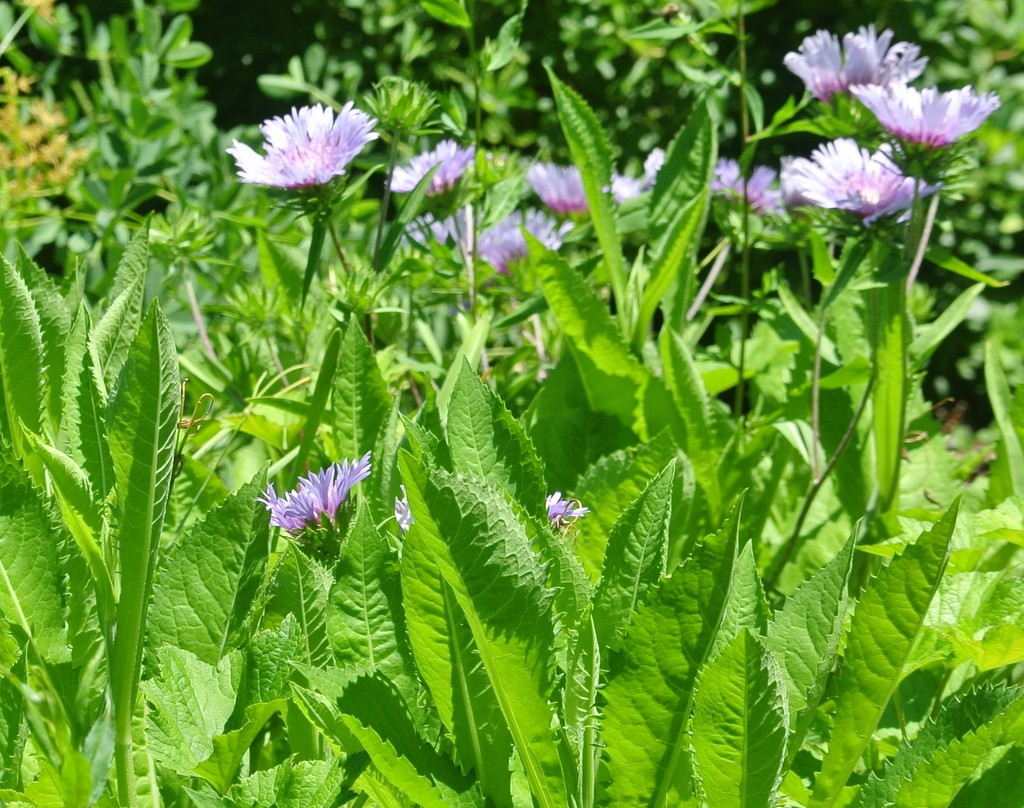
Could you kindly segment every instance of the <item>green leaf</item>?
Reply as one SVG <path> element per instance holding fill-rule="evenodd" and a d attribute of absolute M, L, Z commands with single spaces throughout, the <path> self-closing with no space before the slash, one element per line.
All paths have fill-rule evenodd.
<path fill-rule="evenodd" d="M 315 760 L 298 760 L 291 758 L 274 767 L 257 771 L 232 786 L 227 795 L 233 805 L 242 808 L 257 806 L 261 808 L 333 808 L 343 790 L 344 771 L 337 761 Z"/>
<path fill-rule="evenodd" d="M 286 299 L 293 300 L 299 298 L 301 294 L 303 271 L 302 263 L 303 255 L 298 247 L 275 240 L 265 230 L 259 229 L 257 233 L 257 238 L 260 274 L 264 282 L 271 287 L 279 286 L 285 291 Z"/>
<path fill-rule="evenodd" d="M 610 534 L 600 579 L 594 595 L 593 619 L 599 647 L 614 645 L 650 589 L 658 583 L 666 571 L 669 520 L 671 512 L 671 496 L 676 467 L 673 460 L 652 480 L 642 493 L 620 516 Z"/>
<path fill-rule="evenodd" d="M 335 380 L 341 344 L 341 333 L 339 329 L 333 329 L 319 366 L 316 383 L 309 401 L 305 422 L 302 428 L 302 438 L 299 445 L 298 453 L 293 462 L 292 486 L 296 485 L 301 472 L 306 468 L 306 462 L 316 440 L 321 420 Z M 362 455 L 352 454 L 352 459 Z"/>
<path fill-rule="evenodd" d="M 854 534 L 837 555 L 799 588 L 775 614 L 767 628 L 767 645 L 778 661 L 787 694 L 791 727 L 794 737 L 791 748 L 794 752 L 799 746 L 821 698 L 829 675 L 834 666 L 843 626 L 848 600 L 847 583 L 851 569 L 856 536 Z"/>
<path fill-rule="evenodd" d="M 984 284 L 975 284 L 964 291 L 944 309 L 935 320 L 919 329 L 908 349 L 915 362 L 920 366 L 926 361 L 948 335 L 961 324 L 966 317 L 973 303 L 985 288 Z"/>
<path fill-rule="evenodd" d="M 113 386 L 127 357 L 132 343 L 141 328 L 143 300 L 145 285 L 145 272 L 144 267 L 130 284 L 113 300 L 93 329 L 91 339 L 98 360 L 97 366 L 108 389 Z"/>
<path fill-rule="evenodd" d="M 875 383 L 871 392 L 872 410 L 871 426 L 875 448 L 875 465 L 881 512 L 887 513 L 898 492 L 900 462 L 904 448 L 906 407 L 908 395 L 907 345 L 909 341 L 909 324 L 906 311 L 907 304 L 903 284 L 895 282 L 868 291 L 870 317 L 872 324 L 872 359 L 875 375 Z"/>
<path fill-rule="evenodd" d="M 746 542 L 739 554 L 734 568 L 731 588 L 717 638 L 711 653 L 716 655 L 745 629 L 758 638 L 764 638 L 767 632 L 767 624 L 770 613 L 763 586 L 758 573 L 752 542 Z"/>
<path fill-rule="evenodd" d="M 420 6 L 430 15 L 443 23 L 467 30 L 471 29 L 472 23 L 461 0 L 419 0 Z"/>
<path fill-rule="evenodd" d="M 887 566 L 869 583 L 856 608 L 846 644 L 844 658 L 837 685 L 838 689 L 828 751 L 814 784 L 812 807 L 836 805 L 850 776 L 861 757 L 899 681 L 917 638 L 921 633 L 925 616 L 937 589 L 948 559 L 949 545 L 959 508 L 957 501 L 934 526 Z"/>
<path fill-rule="evenodd" d="M 498 70 L 507 65 L 513 59 L 519 46 L 522 30 L 523 18 L 526 10 L 527 0 L 521 0 L 519 12 L 511 16 L 502 24 L 494 43 L 488 43 L 491 47 L 485 51 L 485 55 L 489 52 L 485 68 L 487 72 Z"/>
<path fill-rule="evenodd" d="M 913 741 L 902 743 L 897 753 L 889 762 L 881 778 L 872 776 L 862 789 L 861 806 L 865 808 L 884 808 L 891 805 L 900 808 L 946 808 L 998 745 L 1019 741 L 1019 732 L 1013 731 L 1024 714 L 1024 698 L 1022 689 L 997 686 L 972 690 L 961 699 L 947 702 L 934 723 L 927 723 Z"/>
<path fill-rule="evenodd" d="M 546 585 L 546 575 L 522 525 L 502 492 L 483 480 L 432 469 L 428 475 L 415 472 L 408 456 L 403 456 L 403 473 L 415 522 L 405 537 L 404 547 L 422 543 L 422 552 L 434 554 L 443 577 L 470 626 L 474 644 L 524 766 L 534 797 L 542 807 L 567 805 L 566 783 L 576 779 L 563 773 L 563 755 L 569 752 L 551 732 L 553 714 L 549 700 L 553 685 L 549 650 L 554 644 L 553 598 Z"/>
<path fill-rule="evenodd" d="M 529 512 L 535 515 L 544 515 L 546 493 L 542 468 L 528 436 L 500 399 L 485 385 L 464 359 L 452 392 L 448 415 L 447 432 L 453 467 L 466 474 L 479 476 L 504 489 Z"/>
<path fill-rule="evenodd" d="M 1000 430 L 1003 442 L 1001 455 L 1004 457 L 1010 483 L 1010 493 L 1016 496 L 1024 496 L 1024 445 L 1011 414 L 1012 410 L 1012 396 L 1007 378 L 993 343 L 985 342 L 985 384 L 995 420 Z"/>
<path fill-rule="evenodd" d="M 990 287 L 1001 287 L 1007 285 L 1008 281 L 998 280 L 980 272 L 952 254 L 947 248 L 936 245 L 928 248 L 925 254 L 926 259 L 940 267 L 975 282 L 984 284 Z"/>
<path fill-rule="evenodd" d="M 756 808 L 774 806 L 785 757 L 788 715 L 778 671 L 771 654 L 747 628 L 743 629 L 718 657 L 703 668 L 695 686 L 692 743 L 694 768 L 708 804 L 723 807 Z"/>
<path fill-rule="evenodd" d="M 619 308 L 621 333 L 628 334 L 632 317 L 629 309 L 632 303 L 627 294 L 626 271 L 619 234 L 616 228 L 613 200 L 607 190 L 611 184 L 612 162 L 611 148 L 596 115 L 580 95 L 559 80 L 551 69 L 547 67 L 561 126 L 574 164 L 579 167 L 591 218 L 600 246 L 600 253 L 607 268 L 615 300 Z"/>
<path fill-rule="evenodd" d="M 279 626 L 289 614 L 297 621 L 303 641 L 301 661 L 315 667 L 323 667 L 332 661 L 332 653 L 328 636 L 327 623 L 329 597 L 332 581 L 331 574 L 316 561 L 310 558 L 292 543 L 281 559 L 271 570 L 272 580 L 271 590 L 262 626 L 272 628 Z"/>
<path fill-rule="evenodd" d="M 304 272 L 300 300 L 300 307 L 304 306 L 306 299 L 314 277 L 318 276 L 322 258 L 322 254 L 328 228 L 328 223 L 326 218 L 322 213 L 318 212 L 311 215 L 312 227 L 306 265 Z"/>
<path fill-rule="evenodd" d="M 60 550 L 55 529 L 44 502 L 29 483 L 23 470 L 7 462 L 0 453 L 0 611 L 9 623 L 19 628 L 47 662 L 64 662 L 70 659 L 62 598 L 62 572 L 58 554 Z"/>
<path fill-rule="evenodd" d="M 45 393 L 47 379 L 41 320 L 34 300 L 23 276 L 5 256 L 0 256 L 0 376 L 4 397 L 4 411 L 16 453 L 21 458 L 26 452 L 21 424 L 35 434 L 43 434 Z"/>
<path fill-rule="evenodd" d="M 188 531 L 183 538 L 161 562 L 156 575 L 148 624 L 150 648 L 155 649 L 163 645 L 177 646 L 188 651 L 207 664 L 215 664 L 231 650 L 244 643 L 245 624 L 265 570 L 269 551 L 269 519 L 265 506 L 256 500 L 266 489 L 266 472 L 262 469 L 253 480 L 245 484 Z"/>
<path fill-rule="evenodd" d="M 337 457 L 356 459 L 373 449 L 383 424 L 387 421 L 391 408 L 391 400 L 373 353 L 362 331 L 360 324 L 354 316 L 347 326 L 341 346 L 341 358 L 332 393 L 332 420 L 334 449 Z"/>
<path fill-rule="evenodd" d="M 602 729 L 607 780 L 600 799 L 611 805 L 663 805 L 686 804 L 692 792 L 687 727 L 692 704 L 693 687 L 699 669 L 709 657 L 725 610 L 736 553 L 736 517 L 735 512 L 720 531 L 697 544 L 690 557 L 652 594 L 634 617 L 620 650 L 610 656 Z"/>

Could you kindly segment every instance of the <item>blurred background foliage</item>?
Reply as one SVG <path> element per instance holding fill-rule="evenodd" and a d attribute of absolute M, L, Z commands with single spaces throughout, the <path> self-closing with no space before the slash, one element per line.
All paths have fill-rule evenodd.
<path fill-rule="evenodd" d="M 127 240 L 150 213 L 160 272 L 151 274 L 151 295 L 161 289 L 179 301 L 183 331 L 190 298 L 210 303 L 229 293 L 239 328 L 258 329 L 269 313 L 249 283 L 258 254 L 252 224 L 286 233 L 294 218 L 236 179 L 225 149 L 235 135 L 253 141 L 255 123 L 309 101 L 340 103 L 369 93 L 373 83 L 392 74 L 424 82 L 440 97 L 439 127 L 469 140 L 474 127 L 472 49 L 486 49 L 520 3 L 468 0 L 472 31 L 450 27 L 405 0 L 311 0 L 253 5 L 215 0 L 91 0 L 87 3 L 12 2 L 0 2 L 5 126 L 0 137 L 3 177 L 0 189 L 0 248 L 11 254 L 16 239 L 51 272 L 64 272 L 87 294 L 103 294 Z M 636 171 L 651 148 L 667 145 L 698 98 L 709 97 L 719 124 L 723 156 L 739 156 L 739 52 L 733 1 L 594 0 L 590 2 L 529 3 L 519 45 L 508 64 L 481 76 L 479 141 L 547 159 L 568 160 L 544 68 L 549 65 L 597 110 L 618 152 L 619 167 Z M 782 67 L 783 56 L 819 27 L 843 34 L 870 23 L 920 45 L 931 63 L 921 82 L 949 89 L 968 83 L 1000 94 L 1002 106 L 980 133 L 970 168 L 946 197 L 936 238 L 958 258 L 1005 281 L 1016 281 L 1024 268 L 1024 63 L 1024 0 L 935 0 L 892 2 L 832 2 L 754 0 L 746 5 L 748 100 L 753 130 L 762 129 L 788 100 L 802 97 L 802 83 Z M 999 343 L 1011 383 L 1024 382 L 1023 322 L 1016 282 L 986 293 L 968 319 L 969 338 L 948 340 L 932 363 L 931 395 L 967 401 L 967 421 L 982 426 L 990 421 L 980 369 L 982 339 Z M 792 134 L 759 141 L 755 161 L 775 166 L 784 154 L 807 154 L 819 140 L 811 134 Z M 917 303 L 934 314 L 964 287 L 963 279 L 945 273 L 923 277 L 930 289 Z M 369 215 L 382 183 L 375 177 L 366 186 L 366 204 L 352 211 L 355 220 Z M 755 263 L 765 271 L 787 259 L 782 253 L 761 252 Z"/>

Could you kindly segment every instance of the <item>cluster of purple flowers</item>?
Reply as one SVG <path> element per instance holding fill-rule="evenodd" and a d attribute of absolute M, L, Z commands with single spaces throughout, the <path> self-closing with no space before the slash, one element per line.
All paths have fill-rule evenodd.
<path fill-rule="evenodd" d="M 344 460 L 340 463 L 334 463 L 318 472 L 312 472 L 299 480 L 297 488 L 279 497 L 272 483 L 268 485 L 265 495 L 257 500 L 265 504 L 270 514 L 271 524 L 282 528 L 293 535 L 299 535 L 307 528 L 314 529 L 325 526 L 325 522 L 334 527 L 341 506 L 347 501 L 349 493 L 355 484 L 367 478 L 371 471 L 371 453 L 367 452 L 359 461 Z"/>

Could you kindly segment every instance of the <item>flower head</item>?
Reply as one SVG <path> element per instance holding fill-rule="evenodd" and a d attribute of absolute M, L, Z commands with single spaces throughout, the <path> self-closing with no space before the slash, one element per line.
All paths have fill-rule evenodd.
<path fill-rule="evenodd" d="M 935 149 L 948 145 L 978 128 L 1000 105 L 1000 99 L 993 93 L 976 94 L 970 86 L 944 93 L 933 87 L 920 90 L 906 86 L 886 88 L 875 86 L 851 87 L 851 93 L 873 113 L 884 128 L 903 141 Z"/>
<path fill-rule="evenodd" d="M 400 488 L 402 494 L 401 498 L 396 498 L 394 508 L 395 518 L 402 532 L 406 532 L 410 528 L 414 521 L 408 500 L 405 486 L 401 484 Z"/>
<path fill-rule="evenodd" d="M 782 186 L 784 195 L 789 203 L 801 206 L 807 205 L 847 211 L 863 218 L 865 224 L 870 224 L 878 218 L 907 211 L 913 202 L 916 179 L 904 175 L 891 159 L 886 146 L 872 154 L 851 139 L 843 138 L 828 143 L 813 151 L 811 159 L 797 158 L 784 162 Z M 938 186 L 921 183 L 919 193 L 923 196 L 934 192 Z"/>
<path fill-rule="evenodd" d="M 454 214 L 439 219 L 428 213 L 418 217 L 410 225 L 407 231 L 407 236 L 414 242 L 423 247 L 427 247 L 430 239 L 439 244 L 444 244 L 451 242 L 461 248 L 464 252 L 468 252 L 471 238 L 471 221 L 469 213 L 466 209 L 460 209 Z"/>
<path fill-rule="evenodd" d="M 529 210 L 524 214 L 518 211 L 514 212 L 500 222 L 482 232 L 479 237 L 478 248 L 479 255 L 500 273 L 506 273 L 511 264 L 525 257 L 528 251 L 524 230 L 551 250 L 557 249 L 561 244 L 564 236 L 573 226 L 568 222 L 558 223 L 549 215 L 541 211 Z"/>
<path fill-rule="evenodd" d="M 562 498 L 560 491 L 556 491 L 546 498 L 547 515 L 550 522 L 557 527 L 563 527 L 569 525 L 575 520 L 584 516 L 589 513 L 589 509 L 585 507 L 577 500 L 567 500 Z"/>
<path fill-rule="evenodd" d="M 563 166 L 544 162 L 535 164 L 527 171 L 527 180 L 544 204 L 558 215 L 567 215 L 575 213 L 586 213 L 589 209 L 584 190 L 580 170 L 575 166 Z"/>
<path fill-rule="evenodd" d="M 745 197 L 753 211 L 761 215 L 780 211 L 782 207 L 782 195 L 780 191 L 771 187 L 777 178 L 776 171 L 765 166 L 755 166 L 749 181 L 742 176 L 738 161 L 722 157 L 716 164 L 714 177 L 710 188 L 727 199 L 740 201 Z"/>
<path fill-rule="evenodd" d="M 414 156 L 408 166 L 396 168 L 392 177 L 391 190 L 400 193 L 410 193 L 434 166 L 440 166 L 432 178 L 426 192 L 430 196 L 440 194 L 453 188 L 475 157 L 475 147 L 462 148 L 453 140 L 447 139 L 441 141 L 434 150 Z"/>
<path fill-rule="evenodd" d="M 921 75 L 927 63 L 927 58 L 919 58 L 920 47 L 906 42 L 891 43 L 894 35 L 890 29 L 877 36 L 873 25 L 860 28 L 856 34 L 846 33 L 841 48 L 837 35 L 821 30 L 803 40 L 798 52 L 789 52 L 784 59 L 785 66 L 803 80 L 810 93 L 823 102 L 829 102 L 834 94 L 845 91 L 855 85 L 876 85 L 887 87 L 904 84 Z"/>
<path fill-rule="evenodd" d="M 311 107 L 293 108 L 291 114 L 266 120 L 260 127 L 265 139 L 263 156 L 236 139 L 227 151 L 235 158 L 241 181 L 288 189 L 298 189 L 327 184 L 334 178 L 344 174 L 347 166 L 367 144 L 379 136 L 373 129 L 376 121 L 348 102 L 336 116 L 332 109 L 317 105 Z"/>
<path fill-rule="evenodd" d="M 258 498 L 259 502 L 264 503 L 270 513 L 271 524 L 282 528 L 294 535 L 301 534 L 304 529 L 321 526 L 325 518 L 334 525 L 340 507 L 347 499 L 349 493 L 355 484 L 369 476 L 371 468 L 369 451 L 358 461 L 345 460 L 341 463 L 334 463 L 318 472 L 313 472 L 299 480 L 297 488 L 279 498 L 273 485 L 269 484 L 264 497 Z"/>

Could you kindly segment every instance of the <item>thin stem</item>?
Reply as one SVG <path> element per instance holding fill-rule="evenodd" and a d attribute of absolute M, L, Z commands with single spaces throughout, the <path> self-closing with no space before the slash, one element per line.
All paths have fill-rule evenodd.
<path fill-rule="evenodd" d="M 335 228 L 333 222 L 328 224 L 328 231 L 331 237 L 333 245 L 347 276 L 351 278 L 352 275 L 351 270 L 345 257 L 344 252 Z"/>
<path fill-rule="evenodd" d="M 766 590 L 770 591 L 775 585 L 782 571 L 799 545 L 801 530 L 816 497 L 823 485 L 837 465 L 856 431 L 857 426 L 870 398 L 874 382 L 874 375 L 868 381 L 863 395 L 852 418 L 833 455 L 826 465 L 819 478 L 813 479 L 795 523 L 794 528 L 786 544 L 773 563 L 773 568 L 766 579 Z"/>
<path fill-rule="evenodd" d="M 19 18 L 15 22 L 4 37 L 0 44 L 0 56 L 2 56 L 10 46 L 17 35 L 36 10 L 35 8 L 30 6 L 26 8 Z"/>
<path fill-rule="evenodd" d="M 715 249 L 719 252 L 715 257 L 713 265 L 686 314 L 686 318 L 689 323 L 695 318 L 718 278 L 730 254 L 731 250 L 728 240 L 724 238 Z"/>
<path fill-rule="evenodd" d="M 812 472 L 813 478 L 816 482 L 821 476 L 820 459 L 820 393 L 821 371 L 821 348 L 824 334 L 826 315 L 826 311 L 824 307 L 820 314 L 817 333 L 816 337 L 812 376 L 812 396 L 811 409 L 812 431 Z"/>
<path fill-rule="evenodd" d="M 740 336 L 737 389 L 734 404 L 734 414 L 739 430 L 739 444 L 741 451 L 745 442 L 744 417 L 745 395 L 746 344 L 750 317 L 749 305 L 750 289 L 750 221 L 750 206 L 746 191 L 746 179 L 744 179 L 744 192 L 742 198 L 742 221 L 740 251 L 741 297 L 743 301 L 740 322 Z M 747 60 L 744 7 L 743 0 L 738 0 L 736 14 L 736 21 L 739 56 L 740 109 L 742 145 L 746 145 L 750 136 L 750 125 L 746 99 L 747 91 Z"/>
<path fill-rule="evenodd" d="M 398 145 L 402 134 L 402 130 L 397 130 L 393 135 L 389 150 L 388 159 L 387 174 L 382 197 L 373 255 L 373 266 L 375 271 L 379 272 L 381 268 L 379 264 L 384 235 L 385 223 L 389 207 L 393 177 L 394 172 L 397 162 Z"/>
<path fill-rule="evenodd" d="M 914 282 L 922 264 L 936 216 L 939 202 L 939 196 L 936 192 L 932 197 L 925 218 L 912 263 L 907 277 L 905 290 L 909 296 Z"/>
<path fill-rule="evenodd" d="M 212 344 L 205 326 L 200 308 L 191 279 L 190 273 L 184 268 L 182 273 L 184 278 L 187 297 L 189 302 L 190 309 L 205 353 L 215 362 L 220 363 Z"/>

